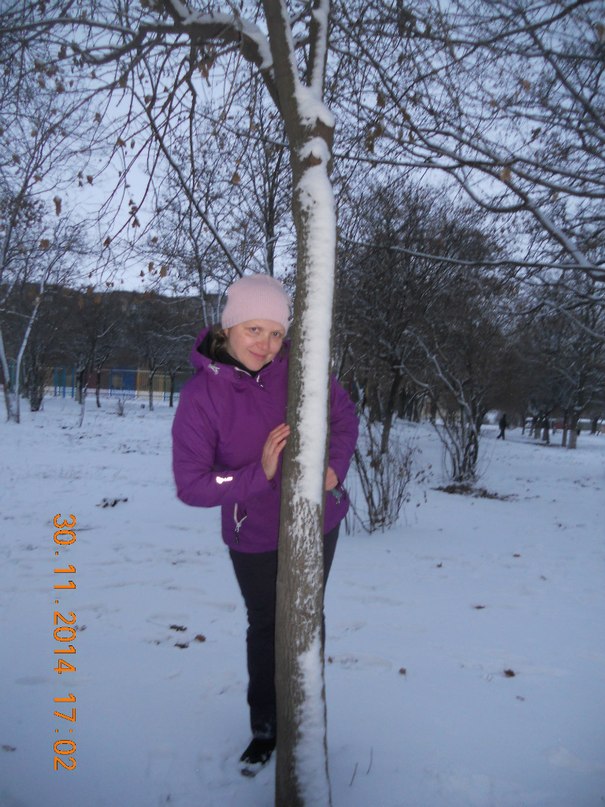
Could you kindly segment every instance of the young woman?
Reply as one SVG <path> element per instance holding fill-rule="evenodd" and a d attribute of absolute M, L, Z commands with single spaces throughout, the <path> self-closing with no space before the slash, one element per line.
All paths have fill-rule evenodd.
<path fill-rule="evenodd" d="M 281 456 L 290 432 L 286 419 L 289 342 L 285 341 L 289 323 L 289 299 L 281 283 L 265 274 L 241 277 L 229 289 L 220 327 L 201 331 L 190 357 L 198 372 L 182 389 L 173 427 L 173 466 L 179 499 L 189 505 L 205 507 L 222 506 L 222 532 L 246 606 L 249 626 L 247 631 L 248 695 L 252 741 L 241 756 L 242 772 L 250 774 L 268 761 L 276 743 L 276 711 L 274 678 L 275 656 L 274 643 L 278 537 L 279 531 Z M 324 527 L 324 582 L 327 578 L 336 546 L 339 526 L 348 509 L 348 498 L 342 486 L 356 445 L 358 425 L 353 404 L 335 379 L 331 380 L 329 450 Z"/>

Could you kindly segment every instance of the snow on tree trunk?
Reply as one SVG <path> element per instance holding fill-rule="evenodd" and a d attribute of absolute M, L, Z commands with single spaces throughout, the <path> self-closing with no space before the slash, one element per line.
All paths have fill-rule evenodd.
<path fill-rule="evenodd" d="M 4 386 L 5 403 L 7 415 L 7 421 L 15 423 L 20 423 L 20 416 L 19 397 L 15 394 L 14 390 L 10 388 L 10 385 L 6 384 Z"/>
<path fill-rule="evenodd" d="M 320 165 L 307 167 L 295 188 L 294 210 L 298 240 L 297 283 L 294 338 L 291 351 L 288 399 L 288 420 L 293 429 L 283 468 L 281 524 L 277 594 L 276 682 L 278 703 L 278 729 L 276 807 L 290 807 L 331 804 L 327 765 L 326 716 L 321 629 L 323 602 L 323 487 L 327 433 L 329 389 L 329 355 L 335 259 L 335 219 L 332 191 L 324 160 Z"/>

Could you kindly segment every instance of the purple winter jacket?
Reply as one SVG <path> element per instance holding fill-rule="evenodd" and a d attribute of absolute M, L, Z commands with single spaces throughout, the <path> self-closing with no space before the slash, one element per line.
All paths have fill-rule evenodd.
<path fill-rule="evenodd" d="M 250 553 L 276 550 L 278 545 L 280 502 L 280 469 L 272 481 L 267 480 L 261 464 L 262 449 L 270 431 L 286 419 L 288 360 L 288 342 L 269 365 L 260 370 L 256 378 L 235 366 L 219 363 L 196 350 L 209 332 L 206 328 L 198 336 L 190 358 L 198 373 L 183 386 L 173 425 L 173 469 L 179 498 L 186 504 L 203 507 L 222 506 L 222 539 L 233 550 Z M 330 407 L 329 462 L 341 484 L 345 479 L 357 440 L 358 422 L 353 402 L 334 378 L 331 384 Z M 340 484 L 335 494 L 327 493 L 324 520 L 324 533 L 330 532 L 344 517 L 350 505 L 345 491 Z"/>

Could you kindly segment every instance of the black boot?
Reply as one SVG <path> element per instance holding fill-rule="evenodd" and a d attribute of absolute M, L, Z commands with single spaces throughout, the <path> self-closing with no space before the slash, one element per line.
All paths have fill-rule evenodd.
<path fill-rule="evenodd" d="M 276 745 L 276 738 L 258 738 L 254 737 L 240 758 L 242 775 L 253 777 L 267 764 Z"/>

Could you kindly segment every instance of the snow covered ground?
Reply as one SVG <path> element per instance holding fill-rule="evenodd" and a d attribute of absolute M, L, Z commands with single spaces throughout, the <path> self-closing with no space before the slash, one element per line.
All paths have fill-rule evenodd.
<path fill-rule="evenodd" d="M 327 591 L 327 680 L 330 770 L 334 807 L 595 807 L 605 805 L 605 438 L 582 435 L 576 452 L 543 447 L 513 429 L 504 443 L 488 428 L 483 441 L 484 474 L 479 484 L 510 499 L 474 498 L 437 492 L 438 474 L 434 474 L 426 503 L 409 505 L 399 527 L 381 535 L 342 534 Z M 236 762 L 248 739 L 243 606 L 219 531 L 218 512 L 187 508 L 175 498 L 170 467 L 170 409 L 162 407 L 152 413 L 131 402 L 124 418 L 116 417 L 114 401 L 97 411 L 90 400 L 83 427 L 78 429 L 78 407 L 71 400 L 48 399 L 41 414 L 24 413 L 22 425 L 0 424 L 1 621 L 0 807 L 269 807 L 273 802 L 274 763 L 252 781 L 239 775 Z M 53 616 L 56 609 L 69 621 L 75 613 L 75 655 L 56 655 Z M 55 556 L 53 516 L 75 514 L 77 541 Z M 439 469 L 439 447 L 430 428 L 408 426 L 422 450 L 421 460 Z M 75 770 L 53 770 L 53 742 L 75 742 Z M 54 673 L 58 657 L 76 663 L 76 672 Z M 53 585 L 75 579 L 77 590 L 54 590 Z M 76 722 L 54 717 L 55 709 L 70 714 L 76 706 Z M 70 564 L 77 568 L 73 574 L 52 571 Z M 54 702 L 73 693 L 76 704 Z"/>

